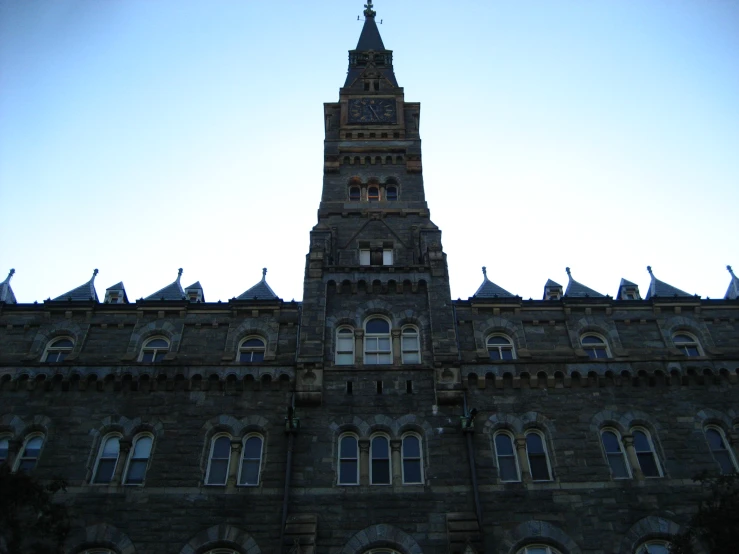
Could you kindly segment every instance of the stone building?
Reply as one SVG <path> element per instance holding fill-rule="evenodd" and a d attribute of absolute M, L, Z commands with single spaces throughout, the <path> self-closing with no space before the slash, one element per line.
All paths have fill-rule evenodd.
<path fill-rule="evenodd" d="M 690 478 L 701 470 L 726 473 L 736 470 L 739 426 L 739 280 L 732 274 L 726 298 L 713 301 L 685 293 L 654 277 L 643 298 L 637 286 L 623 278 L 613 298 L 595 291 L 569 277 L 567 288 L 547 280 L 541 300 L 523 300 L 487 279 L 469 299 L 452 301 L 440 229 L 431 222 L 423 185 L 419 103 L 406 101 L 394 73 L 392 52 L 382 43 L 370 0 L 357 47 L 349 52 L 349 71 L 338 101 L 325 104 L 324 178 L 317 225 L 311 230 L 302 302 L 284 302 L 263 279 L 229 302 L 207 302 L 199 282 L 183 289 L 180 270 L 174 282 L 134 303 L 119 282 L 98 298 L 94 276 L 79 288 L 42 303 L 17 304 L 8 277 L 0 286 L 0 462 L 43 479 L 61 475 L 71 484 L 62 498 L 73 514 L 74 530 L 68 541 L 69 554 L 255 554 L 259 553 L 394 554 L 488 553 L 493 554 L 663 554 L 670 535 L 684 526 L 696 508 L 699 491 Z"/>

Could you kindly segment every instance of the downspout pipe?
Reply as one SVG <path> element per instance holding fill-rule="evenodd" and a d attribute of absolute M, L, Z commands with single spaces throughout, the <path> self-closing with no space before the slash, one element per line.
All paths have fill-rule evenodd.
<path fill-rule="evenodd" d="M 284 551 L 284 543 L 285 531 L 288 514 L 288 506 L 292 467 L 292 460 L 294 445 L 294 439 L 299 427 L 299 420 L 294 414 L 294 407 L 295 397 L 293 393 L 291 399 L 291 403 L 288 409 L 287 416 L 285 419 L 285 431 L 288 436 L 286 463 L 285 483 L 283 499 L 281 527 L 280 534 L 280 544 L 278 552 Z"/>
<path fill-rule="evenodd" d="M 476 408 L 468 412 L 466 393 L 465 390 L 463 401 L 464 416 L 462 418 L 462 431 L 466 438 L 472 485 L 474 502 L 476 515 L 478 522 L 478 526 L 481 533 L 483 532 L 483 524 L 476 468 L 475 460 L 472 437 L 474 433 L 474 419 L 477 413 Z"/>

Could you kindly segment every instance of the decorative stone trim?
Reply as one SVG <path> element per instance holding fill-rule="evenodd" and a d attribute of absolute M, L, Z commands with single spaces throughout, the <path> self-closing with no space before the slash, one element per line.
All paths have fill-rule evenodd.
<path fill-rule="evenodd" d="M 244 552 L 244 554 L 261 554 L 261 550 L 251 536 L 247 533 L 238 528 L 225 524 L 221 524 L 202 531 L 196 535 L 180 550 L 180 554 L 200 554 L 214 548 L 221 547 L 231 547 L 235 546 Z"/>
<path fill-rule="evenodd" d="M 135 554 L 136 550 L 130 539 L 122 532 L 116 528 L 106 523 L 99 523 L 94 525 L 89 526 L 84 529 L 79 528 L 73 531 L 67 541 L 70 546 L 64 551 L 68 554 L 71 554 L 88 548 L 99 547 L 105 547 L 113 549 L 118 554 Z"/>
<path fill-rule="evenodd" d="M 649 516 L 640 520 L 630 528 L 622 540 L 619 552 L 619 554 L 632 554 L 641 543 L 650 539 L 669 539 L 671 535 L 678 534 L 681 530 L 679 525 L 669 520 L 655 516 Z"/>
<path fill-rule="evenodd" d="M 563 531 L 557 527 L 545 521 L 531 520 L 517 526 L 513 529 L 506 531 L 501 542 L 501 552 L 512 554 L 516 552 L 528 542 L 547 542 L 570 554 L 582 554 L 579 546 Z"/>
<path fill-rule="evenodd" d="M 399 551 L 403 554 L 422 554 L 422 550 L 416 541 L 409 535 L 403 531 L 391 525 L 385 524 L 378 524 L 366 528 L 353 536 L 346 544 L 339 554 L 359 554 L 372 547 L 386 547 L 395 549 Z"/>

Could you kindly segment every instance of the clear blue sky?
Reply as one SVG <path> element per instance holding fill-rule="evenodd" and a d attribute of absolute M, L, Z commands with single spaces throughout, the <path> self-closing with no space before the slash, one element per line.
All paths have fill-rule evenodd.
<path fill-rule="evenodd" d="M 361 29 L 362 1 L 148 0 L 0 0 L 0 279 L 16 267 L 12 285 L 20 302 L 43 301 L 84 283 L 98 267 L 98 294 L 122 279 L 131 300 L 149 295 L 174 280 L 178 267 L 184 267 L 183 286 L 199 280 L 209 301 L 232 299 L 259 280 L 266 265 L 270 285 L 283 299 L 300 299 L 310 228 L 315 224 L 322 183 L 323 102 L 336 101 L 346 73 L 347 51 L 355 46 Z M 723 297 L 730 279 L 725 264 L 739 265 L 739 2 L 726 0 L 464 1 L 375 1 L 385 46 L 394 50 L 395 73 L 409 101 L 421 101 L 424 176 L 432 220 L 442 229 L 454 298 L 471 296 L 482 281 L 480 266 L 487 265 L 489 278 L 516 295 L 539 298 L 548 277 L 566 286 L 565 265 L 577 280 L 603 293 L 615 295 L 621 276 L 638 283 L 645 294 L 650 263 L 659 279 L 702 297 Z"/>

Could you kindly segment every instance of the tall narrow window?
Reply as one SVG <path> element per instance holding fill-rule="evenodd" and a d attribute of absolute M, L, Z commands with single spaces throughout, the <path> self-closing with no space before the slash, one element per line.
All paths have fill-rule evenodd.
<path fill-rule="evenodd" d="M 99 484 L 106 484 L 112 481 L 118 461 L 120 449 L 120 437 L 116 435 L 111 435 L 104 438 L 100 449 L 92 483 Z"/>
<path fill-rule="evenodd" d="M 370 472 L 370 482 L 374 485 L 389 485 L 391 482 L 389 442 L 386 436 L 376 436 L 371 439 L 370 450 L 370 457 L 371 461 Z"/>
<path fill-rule="evenodd" d="M 402 363 L 407 364 L 416 364 L 420 363 L 420 354 L 419 333 L 417 328 L 413 326 L 407 326 L 402 328 L 401 339 L 401 349 Z"/>
<path fill-rule="evenodd" d="M 355 485 L 359 484 L 359 468 L 358 445 L 356 436 L 352 435 L 342 435 L 339 439 L 339 472 L 338 485 Z"/>
<path fill-rule="evenodd" d="M 0 437 L 0 466 L 4 464 L 7 460 L 9 452 L 9 437 Z"/>
<path fill-rule="evenodd" d="M 246 337 L 241 343 L 239 347 L 239 362 L 260 362 L 264 360 L 265 351 L 266 349 L 265 343 L 261 338 L 253 337 Z"/>
<path fill-rule="evenodd" d="M 610 429 L 604 429 L 601 433 L 602 444 L 614 479 L 627 479 L 631 477 L 630 471 L 628 467 L 620 436 L 617 431 Z"/>
<path fill-rule="evenodd" d="M 49 363 L 62 362 L 71 353 L 75 343 L 68 337 L 61 337 L 50 342 L 46 349 L 43 361 Z"/>
<path fill-rule="evenodd" d="M 719 465 L 722 474 L 729 474 L 737 470 L 737 464 L 726 442 L 723 430 L 718 427 L 711 426 L 705 429 L 706 438 L 711 452 L 714 458 Z"/>
<path fill-rule="evenodd" d="M 537 432 L 530 432 L 526 434 L 526 447 L 530 470 L 533 481 L 547 481 L 551 480 L 551 474 L 549 462 L 545 445 L 542 435 Z"/>
<path fill-rule="evenodd" d="M 507 482 L 511 482 L 520 481 L 519 468 L 513 444 L 513 437 L 505 432 L 500 432 L 495 435 L 494 439 L 495 449 L 498 466 L 500 481 Z"/>
<path fill-rule="evenodd" d="M 341 327 L 337 330 L 336 341 L 336 365 L 350 365 L 354 363 L 354 332 L 352 328 L 348 327 Z"/>
<path fill-rule="evenodd" d="M 676 348 L 689 357 L 701 356 L 702 354 L 699 341 L 694 337 L 686 333 L 680 333 L 673 336 L 673 342 Z"/>
<path fill-rule="evenodd" d="M 402 443 L 402 475 L 404 484 L 423 484 L 422 471 L 421 442 L 419 437 L 415 435 L 410 434 L 403 436 Z"/>
<path fill-rule="evenodd" d="M 584 350 L 590 359 L 609 358 L 609 353 L 608 346 L 604 338 L 595 334 L 588 334 L 581 337 L 581 343 Z"/>
<path fill-rule="evenodd" d="M 365 325 L 365 342 L 364 363 L 369 365 L 388 364 L 392 364 L 392 352 L 390 332 L 390 325 L 387 320 L 380 318 L 372 318 L 367 321 Z"/>
<path fill-rule="evenodd" d="M 128 485 L 136 485 L 143 484 L 145 477 L 153 442 L 153 438 L 148 435 L 141 435 L 134 439 L 132 451 L 125 477 L 124 483 Z"/>
<path fill-rule="evenodd" d="M 398 197 L 398 190 L 396 186 L 390 186 L 386 187 L 386 200 L 389 201 L 397 201 Z"/>
<path fill-rule="evenodd" d="M 142 348 L 139 361 L 154 363 L 162 361 L 169 350 L 169 341 L 162 337 L 157 337 L 147 340 Z"/>
<path fill-rule="evenodd" d="M 391 249 L 387 249 L 387 248 L 382 250 L 382 265 L 386 266 L 390 266 L 393 265 L 393 250 Z"/>
<path fill-rule="evenodd" d="M 213 438 L 206 477 L 206 485 L 225 485 L 228 477 L 231 446 L 231 440 L 229 436 L 225 435 L 220 435 Z"/>
<path fill-rule="evenodd" d="M 260 474 L 263 440 L 261 436 L 257 435 L 250 435 L 245 440 L 243 447 L 242 461 L 239 480 L 239 485 L 244 485 L 255 486 L 259 484 L 259 478 Z"/>
<path fill-rule="evenodd" d="M 349 200 L 352 202 L 359 202 L 361 197 L 360 194 L 360 187 L 356 186 L 352 186 L 349 190 Z"/>
<path fill-rule="evenodd" d="M 516 359 L 512 342 L 506 335 L 493 335 L 487 339 L 487 349 L 491 360 L 509 360 Z"/>
<path fill-rule="evenodd" d="M 375 186 L 372 186 L 368 188 L 368 201 L 371 202 L 376 202 L 380 200 L 379 188 Z"/>
<path fill-rule="evenodd" d="M 17 471 L 22 472 L 31 472 L 36 466 L 40 453 L 41 448 L 43 444 L 43 437 L 39 435 L 28 437 L 21 451 L 21 455 L 17 464 Z"/>
<path fill-rule="evenodd" d="M 640 468 L 645 477 L 662 477 L 662 472 L 659 464 L 651 437 L 646 429 L 637 428 L 632 430 L 633 442 Z"/>
<path fill-rule="evenodd" d="M 359 259 L 360 265 L 364 266 L 368 266 L 371 265 L 371 253 L 369 249 L 360 249 L 359 252 Z"/>

